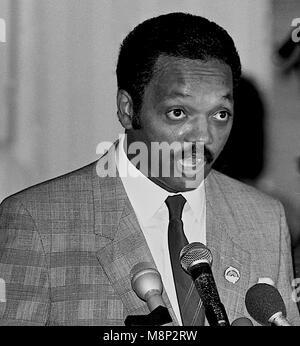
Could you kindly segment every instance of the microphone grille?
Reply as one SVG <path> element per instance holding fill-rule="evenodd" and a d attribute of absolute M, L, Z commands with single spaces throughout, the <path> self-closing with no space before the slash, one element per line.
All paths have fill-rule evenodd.
<path fill-rule="evenodd" d="M 274 287 L 268 284 L 264 283 L 258 283 L 251 287 L 247 292 L 245 298 L 245 303 L 248 313 L 258 322 L 263 325 L 269 325 L 269 320 L 275 313 L 280 312 L 286 317 L 286 308 L 283 300 L 278 290 Z"/>
<path fill-rule="evenodd" d="M 184 246 L 180 253 L 180 262 L 182 267 L 185 271 L 189 273 L 190 269 L 196 264 L 200 262 L 205 262 L 209 264 L 210 266 L 212 263 L 212 255 L 210 250 L 203 244 L 199 242 L 194 242 Z"/>

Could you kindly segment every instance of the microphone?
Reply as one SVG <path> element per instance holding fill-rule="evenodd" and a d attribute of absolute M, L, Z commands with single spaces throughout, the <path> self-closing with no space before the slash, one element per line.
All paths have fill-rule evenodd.
<path fill-rule="evenodd" d="M 184 246 L 180 253 L 180 262 L 182 267 L 192 278 L 194 282 L 205 309 L 206 318 L 211 326 L 229 326 L 229 321 L 224 307 L 220 300 L 220 299 L 215 282 L 211 269 L 212 255 L 209 249 L 203 244 L 199 242 L 195 242 Z"/>
<path fill-rule="evenodd" d="M 151 263 L 146 262 L 142 262 L 135 265 L 130 272 L 132 288 L 139 298 L 145 301 L 150 311 L 148 315 L 128 315 L 124 321 L 126 326 L 139 326 L 168 325 L 172 320 L 168 310 L 164 303 L 162 296 L 163 287 L 161 277 L 158 271 L 153 267 Z"/>
<path fill-rule="evenodd" d="M 140 298 L 146 302 L 150 312 L 159 306 L 165 306 L 165 305 L 162 299 L 162 293 L 163 287 L 160 273 L 148 262 L 142 262 L 135 265 L 130 272 L 132 288 L 139 298 Z"/>
<path fill-rule="evenodd" d="M 291 325 L 286 318 L 286 308 L 283 300 L 279 292 L 276 288 L 271 285 L 264 283 L 258 283 L 253 286 L 247 291 L 245 299 L 245 303 L 248 313 L 258 322 L 263 325 L 269 325 L 271 323 L 277 326 L 291 326 Z"/>
<path fill-rule="evenodd" d="M 250 319 L 249 319 L 245 317 L 241 317 L 236 319 L 231 323 L 231 326 L 253 326 L 253 324 Z"/>

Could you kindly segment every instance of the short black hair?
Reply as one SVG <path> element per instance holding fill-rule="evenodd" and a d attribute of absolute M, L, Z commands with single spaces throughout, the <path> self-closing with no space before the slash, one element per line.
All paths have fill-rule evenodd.
<path fill-rule="evenodd" d="M 147 20 L 136 26 L 127 36 L 121 44 L 117 66 L 117 75 L 118 89 L 123 89 L 129 93 L 133 101 L 133 107 L 134 115 L 137 117 L 141 107 L 145 88 L 152 78 L 156 61 L 161 55 L 183 58 L 195 59 L 205 61 L 212 59 L 216 59 L 227 64 L 231 67 L 233 78 L 233 87 L 235 88 L 240 78 L 241 72 L 241 66 L 240 59 L 232 39 L 224 29 L 215 23 L 205 18 L 187 13 L 176 12 L 158 16 Z M 137 129 L 140 125 L 135 123 Z"/>

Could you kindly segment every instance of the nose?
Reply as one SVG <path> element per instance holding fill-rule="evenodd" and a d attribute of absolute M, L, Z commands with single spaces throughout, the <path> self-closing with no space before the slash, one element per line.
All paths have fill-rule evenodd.
<path fill-rule="evenodd" d="M 190 142 L 201 142 L 205 145 L 211 144 L 213 140 L 212 134 L 211 129 L 212 131 L 211 125 L 208 120 L 206 116 L 199 116 L 189 125 L 191 125 L 190 130 L 186 137 L 187 137 L 186 140 Z"/>

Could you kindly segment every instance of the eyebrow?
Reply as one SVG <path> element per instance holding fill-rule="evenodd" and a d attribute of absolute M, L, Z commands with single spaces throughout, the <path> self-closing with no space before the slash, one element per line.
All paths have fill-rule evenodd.
<path fill-rule="evenodd" d="M 233 101 L 233 97 L 232 93 L 228 93 L 224 95 L 221 97 L 221 98 L 227 101 L 233 102 L 231 101 Z"/>
<path fill-rule="evenodd" d="M 188 97 L 193 97 L 190 94 L 179 91 L 172 91 L 170 94 L 165 97 L 165 99 L 167 99 L 179 97 L 185 98 Z M 221 99 L 223 99 L 227 101 L 231 102 L 233 101 L 233 97 L 232 93 L 229 92 L 224 95 L 221 96 Z"/>
<path fill-rule="evenodd" d="M 192 97 L 192 95 L 190 95 L 190 94 L 179 91 L 172 91 L 168 96 L 167 94 L 167 98 L 172 98 L 181 97 L 185 98 L 183 97 Z"/>

